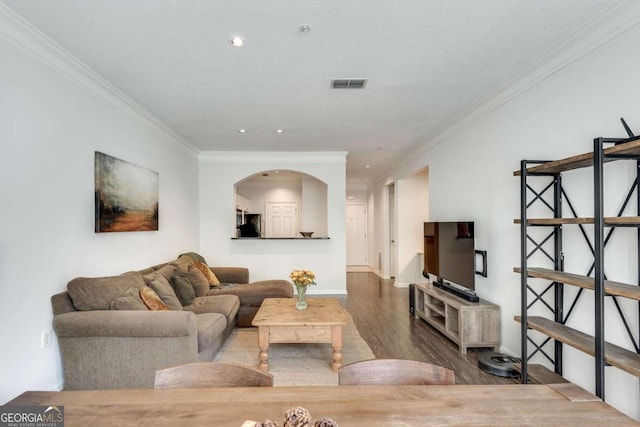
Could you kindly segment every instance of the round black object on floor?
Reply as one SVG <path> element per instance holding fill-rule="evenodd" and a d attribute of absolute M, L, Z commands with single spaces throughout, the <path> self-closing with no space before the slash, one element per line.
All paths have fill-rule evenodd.
<path fill-rule="evenodd" d="M 478 367 L 487 372 L 497 376 L 506 377 L 515 377 L 519 375 L 514 365 L 520 364 L 520 359 L 515 357 L 500 353 L 489 351 L 481 353 L 478 360 Z"/>

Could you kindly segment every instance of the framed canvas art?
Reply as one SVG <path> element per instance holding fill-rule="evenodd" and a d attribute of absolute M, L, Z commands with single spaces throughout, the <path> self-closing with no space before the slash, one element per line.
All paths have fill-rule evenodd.
<path fill-rule="evenodd" d="M 158 216 L 159 176 L 157 172 L 138 166 L 100 152 L 95 151 L 95 232 L 144 231 L 158 230 Z"/>

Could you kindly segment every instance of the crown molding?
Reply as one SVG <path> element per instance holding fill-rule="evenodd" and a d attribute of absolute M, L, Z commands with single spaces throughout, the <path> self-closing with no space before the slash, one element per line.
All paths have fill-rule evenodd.
<path fill-rule="evenodd" d="M 343 151 L 309 152 L 286 152 L 270 151 L 266 152 L 262 151 L 202 151 L 200 154 L 200 160 L 205 162 L 226 163 L 265 163 L 269 162 L 292 163 L 346 163 L 346 157 L 349 152 Z"/>
<path fill-rule="evenodd" d="M 184 148 L 192 155 L 197 156 L 201 151 L 177 133 L 167 125 L 137 103 L 82 62 L 17 14 L 7 6 L 0 2 L 0 36 L 16 46 L 29 55 L 116 110 L 156 127 L 167 134 Z"/>
<path fill-rule="evenodd" d="M 552 75 L 560 71 L 634 27 L 640 24 L 640 1 L 628 0 L 623 0 L 586 24 L 577 31 L 567 40 L 551 49 L 545 54 L 538 58 L 491 93 L 447 122 L 425 139 L 427 141 L 405 159 L 411 159 L 445 141 L 473 123 L 534 87 Z"/>
<path fill-rule="evenodd" d="M 367 191 L 369 188 L 368 184 L 364 183 L 347 183 L 346 186 L 346 190 L 349 191 Z"/>

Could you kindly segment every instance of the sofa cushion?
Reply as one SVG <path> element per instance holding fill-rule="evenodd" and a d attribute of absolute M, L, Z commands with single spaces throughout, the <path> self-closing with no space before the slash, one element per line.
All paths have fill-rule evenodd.
<path fill-rule="evenodd" d="M 145 276 L 148 286 L 154 290 L 169 309 L 174 310 L 182 310 L 182 305 L 169 281 L 159 272 L 155 272 Z"/>
<path fill-rule="evenodd" d="M 176 269 L 171 278 L 171 285 L 182 305 L 185 306 L 190 305 L 195 297 L 195 292 L 193 287 L 186 274 Z"/>
<path fill-rule="evenodd" d="M 190 305 L 184 307 L 184 310 L 192 311 L 197 314 L 206 313 L 219 313 L 225 315 L 228 320 L 234 319 L 240 306 L 240 301 L 238 297 L 234 295 L 219 295 L 217 296 L 212 296 L 196 297 Z"/>
<path fill-rule="evenodd" d="M 254 282 L 250 284 L 224 284 L 221 286 L 211 288 L 207 294 L 211 296 L 216 295 L 237 295 L 240 299 L 241 305 L 246 306 L 260 307 L 265 298 L 288 298 L 293 296 L 293 285 L 285 280 L 278 279 L 274 280 L 269 280 Z"/>
<path fill-rule="evenodd" d="M 155 274 L 160 274 L 169 281 L 170 281 L 172 275 L 177 268 L 175 265 L 170 264 L 166 264 L 156 270 L 152 273 L 147 274 L 144 276 L 145 278 L 153 276 Z"/>
<path fill-rule="evenodd" d="M 182 256 L 177 259 L 168 263 L 175 266 L 180 270 L 185 272 L 188 271 L 189 267 L 193 265 L 194 260 L 186 256 Z"/>
<path fill-rule="evenodd" d="M 221 285 L 220 284 L 220 282 L 213 272 L 212 272 L 206 264 L 199 262 L 194 262 L 194 266 L 203 273 L 203 274 L 208 281 L 210 285 L 215 286 Z"/>
<path fill-rule="evenodd" d="M 124 295 L 129 288 L 133 287 L 140 289 L 145 288 L 145 283 L 141 274 L 137 273 L 130 273 L 118 276 L 114 276 L 93 278 L 80 277 L 72 280 L 67 284 L 67 289 L 75 308 L 82 311 L 91 310 L 110 310 L 112 301 Z"/>
<path fill-rule="evenodd" d="M 170 310 L 167 306 L 153 289 L 147 286 L 140 290 L 140 295 L 143 301 L 147 307 L 151 310 Z"/>
<path fill-rule="evenodd" d="M 111 310 L 150 310 L 144 303 L 140 296 L 140 291 L 135 287 L 130 287 L 123 296 L 119 297 L 112 301 L 110 306 Z"/>
<path fill-rule="evenodd" d="M 227 321 L 224 315 L 217 313 L 205 313 L 196 315 L 197 329 L 198 352 L 202 351 L 208 347 L 212 346 L 220 336 L 224 334 L 227 325 Z"/>
<path fill-rule="evenodd" d="M 209 292 L 210 286 L 209 282 L 201 271 L 192 264 L 189 269 L 185 274 L 185 275 L 190 282 L 195 292 L 195 297 L 205 296 Z"/>

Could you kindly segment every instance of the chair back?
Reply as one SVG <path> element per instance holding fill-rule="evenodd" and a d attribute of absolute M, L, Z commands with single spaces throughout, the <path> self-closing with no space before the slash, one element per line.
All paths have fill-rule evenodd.
<path fill-rule="evenodd" d="M 254 386 L 269 387 L 273 387 L 273 375 L 263 372 L 255 368 L 236 364 L 209 362 L 201 362 L 176 366 L 156 371 L 154 388 L 195 388 L 218 387 L 249 387 Z"/>
<path fill-rule="evenodd" d="M 339 370 L 339 385 L 455 385 L 455 378 L 454 371 L 443 367 L 419 361 L 395 359 L 373 359 L 344 365 Z"/>

